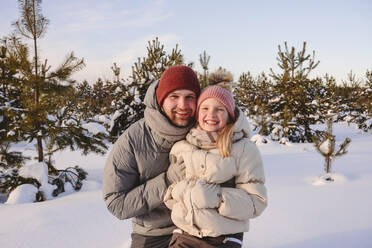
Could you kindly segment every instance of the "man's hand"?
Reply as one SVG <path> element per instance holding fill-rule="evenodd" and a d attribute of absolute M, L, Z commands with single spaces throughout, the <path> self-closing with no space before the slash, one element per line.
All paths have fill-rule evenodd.
<path fill-rule="evenodd" d="M 166 173 L 166 177 L 167 185 L 172 185 L 170 184 L 176 183 L 180 181 L 185 178 L 185 167 L 184 163 L 171 163 Z"/>

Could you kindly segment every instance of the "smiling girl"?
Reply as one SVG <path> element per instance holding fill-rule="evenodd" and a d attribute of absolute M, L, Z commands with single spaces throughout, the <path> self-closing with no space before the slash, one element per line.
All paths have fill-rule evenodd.
<path fill-rule="evenodd" d="M 200 248 L 207 247 L 242 247 L 243 235 L 249 228 L 249 219 L 259 216 L 267 205 L 267 200 L 263 167 L 260 153 L 256 147 L 249 139 L 249 125 L 246 117 L 235 105 L 234 100 L 230 92 L 221 86 L 215 85 L 204 89 L 198 100 L 196 114 L 198 125 L 190 131 L 185 140 L 176 143 L 170 153 L 171 164 L 177 164 L 185 168 L 186 178 L 169 186 L 164 200 L 167 207 L 172 210 L 171 219 L 178 228 L 174 232 L 169 247 L 196 247 Z"/>

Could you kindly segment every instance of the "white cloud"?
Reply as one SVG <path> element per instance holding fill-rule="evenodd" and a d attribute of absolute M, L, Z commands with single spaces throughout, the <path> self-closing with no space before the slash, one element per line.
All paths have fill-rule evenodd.
<path fill-rule="evenodd" d="M 135 8 L 131 8 L 128 3 L 123 3 L 119 2 L 99 2 L 91 4 L 89 7 L 77 3 L 71 6 L 65 6 L 64 10 L 60 12 L 64 14 L 59 16 L 59 21 L 63 23 L 62 28 L 65 32 L 78 32 L 101 29 L 113 29 L 127 27 L 135 28 L 136 27 L 150 27 L 171 17 L 174 15 L 170 12 L 165 11 L 164 5 L 163 1 L 157 1 L 150 3 L 146 3 L 142 6 L 136 6 Z"/>

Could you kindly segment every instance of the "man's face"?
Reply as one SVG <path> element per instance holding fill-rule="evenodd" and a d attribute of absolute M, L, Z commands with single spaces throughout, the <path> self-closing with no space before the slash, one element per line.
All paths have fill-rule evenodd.
<path fill-rule="evenodd" d="M 163 102 L 162 109 L 174 125 L 181 127 L 184 127 L 189 125 L 193 119 L 196 109 L 196 95 L 193 91 L 185 89 L 179 89 L 181 90 L 176 90 L 167 95 Z"/>

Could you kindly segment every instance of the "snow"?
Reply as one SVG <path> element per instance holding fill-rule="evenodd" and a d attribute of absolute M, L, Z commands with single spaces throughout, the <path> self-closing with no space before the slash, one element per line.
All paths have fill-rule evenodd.
<path fill-rule="evenodd" d="M 286 138 L 282 137 L 279 141 L 279 143 L 283 145 L 290 146 L 292 145 L 288 139 L 289 138 Z"/>
<path fill-rule="evenodd" d="M 105 127 L 102 125 L 98 123 L 94 122 L 91 122 L 83 124 L 82 125 L 83 128 L 88 130 L 91 133 L 95 135 L 99 133 L 101 133 L 108 134 Z"/>
<path fill-rule="evenodd" d="M 37 180 L 42 184 L 44 184 L 48 183 L 48 168 L 46 163 L 40 162 L 38 163 L 32 164 L 28 164 L 20 168 L 19 173 L 19 175 L 25 178 L 33 178 Z"/>
<path fill-rule="evenodd" d="M 8 198 L 6 203 L 9 204 L 17 204 L 34 202 L 35 200 L 36 193 L 39 191 L 38 188 L 31 184 L 24 184 L 17 187 L 17 188 L 12 191 Z"/>
<path fill-rule="evenodd" d="M 140 95 L 135 95 L 134 98 L 134 102 L 137 104 L 141 104 L 142 102 L 139 96 Z"/>
<path fill-rule="evenodd" d="M 66 106 L 64 107 L 63 107 L 58 111 L 58 115 L 61 116 L 63 116 L 67 108 Z"/>
<path fill-rule="evenodd" d="M 20 168 L 19 175 L 25 178 L 33 178 L 39 181 L 41 185 L 39 189 L 44 195 L 48 199 L 52 199 L 52 192 L 57 187 L 48 183 L 48 167 L 46 163 L 40 162 L 38 163 L 28 164 Z M 24 186 L 22 185 L 17 187 L 14 191 L 12 191 L 9 198 L 12 201 L 7 201 L 8 204 L 26 203 L 35 202 L 35 196 L 31 199 L 28 193 L 32 191 L 28 190 L 26 193 L 22 191 L 26 190 L 20 187 Z"/>
<path fill-rule="evenodd" d="M 322 186 L 330 184 L 340 184 L 347 183 L 348 181 L 348 179 L 344 176 L 342 174 L 334 173 L 327 173 L 325 174 L 320 176 L 314 177 L 310 177 L 306 180 L 313 185 L 318 186 Z"/>
<path fill-rule="evenodd" d="M 331 145 L 331 141 L 328 139 L 326 140 L 321 144 L 319 148 L 323 153 L 327 154 L 331 151 L 330 149 Z"/>
<path fill-rule="evenodd" d="M 71 125 L 77 125 L 77 121 L 73 119 L 69 119 L 63 122 L 62 127 L 65 127 Z"/>
<path fill-rule="evenodd" d="M 336 136 L 336 142 L 341 142 L 347 137 L 353 139 L 346 154 L 333 162 L 333 182 L 324 180 L 324 159 L 311 143 L 284 145 L 274 142 L 258 145 L 264 163 L 269 200 L 269 205 L 262 215 L 251 221 L 250 230 L 244 237 L 244 248 L 285 248 L 310 248 L 314 247 L 343 248 L 355 247 L 362 248 L 372 247 L 372 168 L 371 159 L 372 135 L 361 131 L 350 125 L 341 123 L 334 124 L 333 132 Z M 131 220 L 119 221 L 108 212 L 102 198 L 102 179 L 104 163 L 108 154 L 101 156 L 92 154 L 83 158 L 79 152 L 63 151 L 55 155 L 56 167 L 63 168 L 77 164 L 89 172 L 81 190 L 62 193 L 56 198 L 40 203 L 12 204 L 0 204 L 0 247 L 15 248 L 58 247 L 106 247 L 125 248 L 130 246 Z M 324 131 L 327 126 L 323 125 L 318 128 Z"/>
<path fill-rule="evenodd" d="M 54 122 L 58 121 L 57 120 L 57 118 L 55 116 L 48 114 L 47 117 L 48 120 Z"/>
<path fill-rule="evenodd" d="M 257 145 L 260 145 L 272 142 L 270 140 L 270 139 L 258 134 L 256 134 L 252 136 L 250 140 Z"/>
<path fill-rule="evenodd" d="M 93 119 L 98 122 L 106 124 L 109 124 L 110 122 L 110 118 L 106 115 L 95 115 Z"/>
<path fill-rule="evenodd" d="M 111 119 L 110 124 L 110 125 L 109 129 L 111 132 L 115 124 L 116 119 L 120 117 L 122 115 L 123 111 L 121 110 L 116 110 Z"/>
<path fill-rule="evenodd" d="M 369 119 L 365 122 L 367 126 L 368 126 L 372 125 L 372 118 Z"/>
<path fill-rule="evenodd" d="M 121 116 L 123 111 L 121 110 L 116 110 L 111 119 L 111 123 L 112 123 L 118 118 Z"/>
<path fill-rule="evenodd" d="M 9 131 L 7 134 L 8 138 L 10 136 L 14 136 L 15 134 L 15 132 L 13 131 Z"/>
<path fill-rule="evenodd" d="M 349 115 L 345 117 L 344 120 L 348 122 L 351 122 L 354 117 L 353 117 Z"/>

